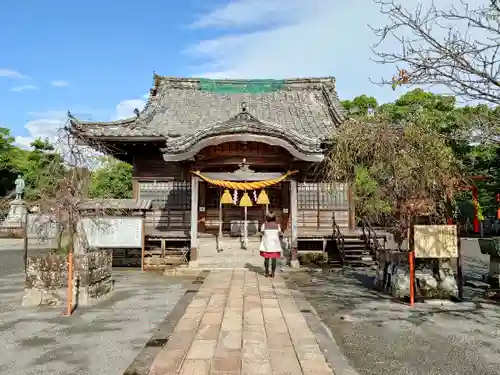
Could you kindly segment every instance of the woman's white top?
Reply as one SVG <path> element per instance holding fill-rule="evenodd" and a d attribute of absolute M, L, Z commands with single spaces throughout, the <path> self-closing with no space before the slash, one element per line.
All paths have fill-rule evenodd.
<path fill-rule="evenodd" d="M 267 228 L 265 223 L 261 226 L 262 238 L 260 245 L 260 252 L 281 252 L 282 250 L 281 242 L 280 237 L 281 229 L 278 223 L 277 228 L 271 229 Z"/>

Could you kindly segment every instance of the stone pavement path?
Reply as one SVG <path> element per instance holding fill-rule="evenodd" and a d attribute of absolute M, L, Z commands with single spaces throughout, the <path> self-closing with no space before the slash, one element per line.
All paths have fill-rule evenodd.
<path fill-rule="evenodd" d="M 294 301 L 282 278 L 278 276 L 273 280 L 251 271 L 222 271 L 213 272 L 209 275 L 186 311 L 166 345 L 155 359 L 151 367 L 150 375 L 202 375 L 206 374 L 221 375 L 325 375 L 334 373 L 327 364 L 314 336 Z"/>

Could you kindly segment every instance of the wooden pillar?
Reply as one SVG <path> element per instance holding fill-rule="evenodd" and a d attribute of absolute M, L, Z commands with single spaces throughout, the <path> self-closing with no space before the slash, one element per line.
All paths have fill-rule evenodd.
<path fill-rule="evenodd" d="M 298 251 L 297 253 L 298 245 L 298 208 L 297 185 L 297 181 L 294 179 L 290 179 L 290 204 L 291 226 L 291 268 L 298 268 L 299 264 L 298 259 Z"/>
<path fill-rule="evenodd" d="M 198 227 L 198 232 L 201 233 L 205 233 L 206 231 L 206 202 L 207 186 L 205 182 L 200 181 L 199 186 L 199 194 Z"/>
<path fill-rule="evenodd" d="M 190 263 L 198 261 L 198 200 L 199 184 L 199 180 L 197 176 L 193 175 L 191 179 L 191 217 L 190 246 Z"/>
<path fill-rule="evenodd" d="M 138 180 L 134 179 L 132 181 L 132 198 L 134 199 L 138 199 L 139 197 L 139 184 Z"/>
<path fill-rule="evenodd" d="M 354 230 L 356 226 L 355 208 L 354 201 L 353 192 L 353 188 L 352 184 L 348 184 L 348 205 L 349 213 L 348 222 L 349 230 Z"/>
<path fill-rule="evenodd" d="M 281 225 L 283 231 L 287 231 L 289 224 L 290 213 L 289 192 L 289 183 L 283 183 L 281 191 L 282 212 Z"/>

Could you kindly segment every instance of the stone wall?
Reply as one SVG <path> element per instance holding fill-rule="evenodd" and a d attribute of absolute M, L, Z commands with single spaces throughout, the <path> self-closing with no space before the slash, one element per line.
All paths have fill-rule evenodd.
<path fill-rule="evenodd" d="M 51 254 L 44 256 L 36 256 L 28 257 L 25 291 L 23 306 L 60 305 L 67 303 L 67 289 L 68 267 L 66 255 Z M 111 292 L 113 288 L 112 271 L 112 250 L 99 250 L 81 254 L 73 254 L 73 301 L 79 305 L 88 305 Z"/>
<path fill-rule="evenodd" d="M 458 287 L 454 272 L 451 266 L 451 259 L 417 259 L 415 265 L 416 295 L 429 298 L 448 298 L 457 297 L 458 293 Z M 382 250 L 379 256 L 377 272 L 374 283 L 376 288 L 382 291 L 390 293 L 394 298 L 402 298 L 409 297 L 410 291 L 410 283 L 408 259 L 408 253 L 395 250 Z"/>

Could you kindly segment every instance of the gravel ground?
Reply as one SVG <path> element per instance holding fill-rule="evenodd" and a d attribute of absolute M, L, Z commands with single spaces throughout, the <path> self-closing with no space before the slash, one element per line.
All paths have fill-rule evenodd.
<path fill-rule="evenodd" d="M 449 301 L 430 301 L 413 308 L 393 301 L 371 289 L 374 274 L 373 270 L 350 270 L 343 273 L 299 272 L 290 274 L 301 291 L 310 302 L 330 329 L 347 360 L 362 375 L 379 375 L 383 374 L 400 375 L 415 374 L 436 375 L 479 375 L 500 374 L 500 332 L 498 325 L 500 318 L 500 305 L 481 299 L 482 290 L 466 288 L 467 302 L 453 303 Z M 481 256 L 475 241 L 463 241 L 463 246 L 466 276 L 468 280 L 478 280 L 487 269 L 487 257 Z"/>
<path fill-rule="evenodd" d="M 23 274 L 22 250 L 1 250 L 0 255 L 0 347 L 0 374 L 32 375 L 37 374 L 66 375 L 121 375 L 141 350 L 158 324 L 162 322 L 185 292 L 184 280 L 180 278 L 169 278 L 150 273 L 144 273 L 134 270 L 118 270 L 114 273 L 115 289 L 111 296 L 92 307 L 80 307 L 70 318 L 61 316 L 63 307 L 29 309 L 20 307 L 23 290 Z"/>

